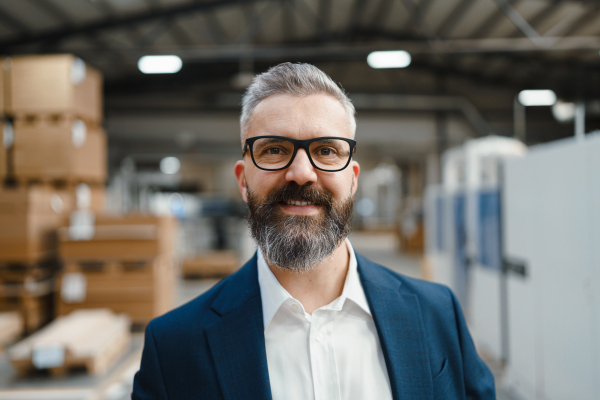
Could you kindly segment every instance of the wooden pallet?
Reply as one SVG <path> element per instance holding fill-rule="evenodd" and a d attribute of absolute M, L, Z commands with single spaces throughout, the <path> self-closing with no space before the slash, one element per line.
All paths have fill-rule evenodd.
<path fill-rule="evenodd" d="M 24 284 L 32 282 L 39 282 L 53 277 L 59 269 L 53 266 L 46 267 L 35 264 L 31 265 L 7 264 L 2 265 L 0 262 L 0 285 L 11 284 Z"/>
<path fill-rule="evenodd" d="M 54 276 L 40 281 L 29 280 L 23 283 L 6 283 L 0 284 L 0 312 L 18 312 L 22 317 L 25 333 L 31 333 L 52 319 L 54 312 L 54 291 L 55 287 Z"/>
<path fill-rule="evenodd" d="M 106 309 L 95 309 L 93 310 L 78 310 L 64 317 L 59 318 L 42 330 L 18 343 L 8 350 L 8 358 L 20 377 L 25 376 L 32 371 L 41 370 L 48 370 L 52 375 L 59 376 L 66 374 L 69 370 L 85 368 L 90 375 L 100 375 L 105 373 L 128 348 L 131 342 L 130 321 L 126 315 L 117 315 Z"/>

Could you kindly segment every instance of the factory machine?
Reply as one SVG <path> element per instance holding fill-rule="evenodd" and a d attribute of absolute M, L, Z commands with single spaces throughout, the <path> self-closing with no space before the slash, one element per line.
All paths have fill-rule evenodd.
<path fill-rule="evenodd" d="M 506 383 L 519 398 L 552 400 L 567 399 L 600 399 L 600 140 L 600 134 L 589 134 L 580 138 L 571 138 L 531 147 L 524 158 L 506 160 L 503 196 L 504 255 L 506 259 L 523 265 L 523 274 L 507 272 L 507 318 L 508 344 L 506 364 Z"/>
<path fill-rule="evenodd" d="M 425 207 L 427 230 L 427 257 L 431 266 L 433 279 L 452 288 L 463 308 L 478 348 L 497 360 L 504 360 L 506 333 L 502 328 L 503 312 L 501 237 L 501 219 L 500 192 L 502 177 L 501 161 L 508 157 L 519 157 L 525 155 L 526 147 L 521 142 L 510 138 L 490 136 L 468 141 L 461 146 L 447 151 L 443 159 L 443 185 L 429 187 L 426 192 Z"/>

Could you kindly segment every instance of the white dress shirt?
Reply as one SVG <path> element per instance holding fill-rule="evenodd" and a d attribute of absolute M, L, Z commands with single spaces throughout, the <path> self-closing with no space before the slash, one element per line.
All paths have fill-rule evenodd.
<path fill-rule="evenodd" d="M 260 250 L 258 250 L 258 276 L 261 294 L 264 321 L 266 349 L 270 382 L 273 400 L 355 400 L 374 399 L 383 400 L 392 399 L 390 384 L 385 362 L 373 318 L 358 275 L 356 258 L 350 242 L 346 240 L 350 258 L 348 271 L 341 296 L 310 314 L 306 313 L 302 304 L 291 296 L 281 285 L 268 266 Z"/>

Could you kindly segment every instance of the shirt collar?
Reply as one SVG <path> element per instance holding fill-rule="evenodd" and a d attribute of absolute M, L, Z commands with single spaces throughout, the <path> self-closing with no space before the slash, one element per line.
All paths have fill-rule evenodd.
<path fill-rule="evenodd" d="M 274 316 L 286 300 L 293 298 L 279 282 L 268 266 L 262 253 L 259 247 L 258 252 L 257 266 L 258 268 L 258 278 L 261 294 L 264 328 L 266 330 Z M 350 241 L 346 238 L 346 243 L 349 255 L 349 266 L 341 296 L 328 305 L 321 308 L 336 310 L 341 310 L 344 305 L 346 299 L 350 300 L 360 307 L 367 315 L 372 315 L 358 275 L 356 257 Z"/>

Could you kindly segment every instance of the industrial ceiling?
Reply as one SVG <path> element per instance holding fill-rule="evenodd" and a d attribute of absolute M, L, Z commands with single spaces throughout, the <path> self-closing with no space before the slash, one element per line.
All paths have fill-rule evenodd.
<path fill-rule="evenodd" d="M 600 1 L 587 0 L 218 0 L 8 0 L 0 3 L 0 54 L 74 53 L 101 70 L 105 76 L 105 102 L 109 132 L 112 142 L 140 146 L 140 139 L 156 143 L 155 149 L 181 146 L 189 129 L 184 123 L 177 132 L 152 130 L 161 123 L 138 124 L 137 132 L 132 121 L 164 115 L 196 118 L 193 123 L 220 124 L 210 120 L 222 115 L 228 122 L 226 141 L 234 143 L 238 134 L 233 132 L 241 98 L 248 76 L 285 61 L 314 63 L 329 74 L 349 92 L 357 106 L 360 130 L 361 116 L 372 119 L 391 115 L 421 115 L 438 122 L 446 116 L 456 116 L 464 122 L 467 137 L 491 134 L 512 135 L 514 97 L 522 89 L 552 89 L 564 101 L 587 101 L 589 129 L 600 127 Z M 572 134 L 572 126 L 555 122 L 548 108 L 532 108 L 528 113 L 528 134 L 526 140 L 530 144 L 552 140 Z M 144 75 L 137 68 L 138 58 L 150 54 L 171 54 L 180 56 L 184 65 L 179 73 L 171 75 Z M 405 49 L 412 55 L 412 63 L 405 69 L 375 70 L 366 65 L 366 57 L 373 50 Z M 437 142 L 427 148 L 440 151 L 453 143 L 438 129 L 431 139 Z M 198 140 L 208 142 L 215 131 L 209 131 Z M 182 125 L 181 120 L 165 119 L 165 124 Z"/>

